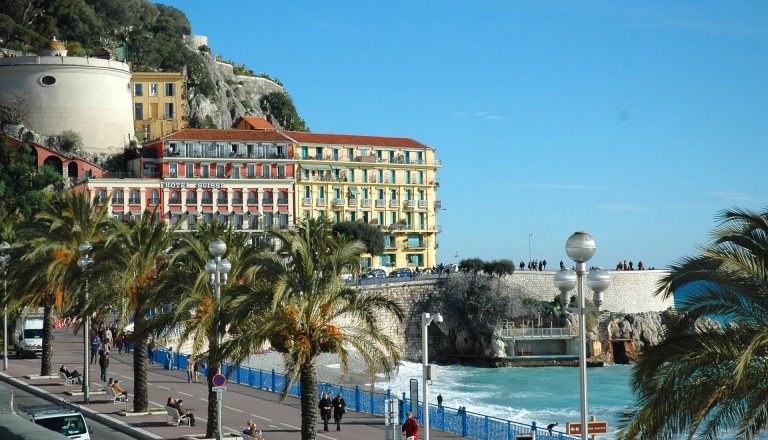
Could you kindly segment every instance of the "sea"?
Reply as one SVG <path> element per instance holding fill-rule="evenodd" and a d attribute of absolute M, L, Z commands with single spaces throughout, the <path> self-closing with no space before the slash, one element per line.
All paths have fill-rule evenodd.
<path fill-rule="evenodd" d="M 438 376 L 429 385 L 429 397 L 432 404 L 436 404 L 436 395 L 441 394 L 443 398 L 443 405 L 449 408 L 465 406 L 468 412 L 529 424 L 534 421 L 541 427 L 553 423 L 559 423 L 557 429 L 564 431 L 566 422 L 580 422 L 579 367 L 510 367 L 488 368 L 457 365 L 438 366 Z M 629 383 L 631 365 L 610 365 L 587 369 L 587 392 L 589 416 L 595 416 L 597 421 L 605 421 L 608 425 L 608 435 L 599 438 L 610 439 L 615 437 L 619 414 L 630 407 L 634 400 Z M 422 368 L 420 363 L 405 362 L 401 365 L 397 375 L 387 382 L 379 382 L 376 387 L 383 390 L 388 388 L 399 395 L 408 391 L 410 379 L 418 379 L 420 392 Z"/>

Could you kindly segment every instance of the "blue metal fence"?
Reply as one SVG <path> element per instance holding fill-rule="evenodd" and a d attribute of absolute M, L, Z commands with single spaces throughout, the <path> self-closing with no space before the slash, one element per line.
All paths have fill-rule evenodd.
<path fill-rule="evenodd" d="M 529 435 L 535 432 L 536 440 L 561 440 L 577 438 L 555 430 L 550 434 L 548 430 L 537 427 L 535 422 L 529 425 L 466 411 L 465 407 L 453 408 L 428 404 L 431 428 L 465 437 L 487 440 L 514 440 L 519 436 Z M 318 383 L 318 396 L 326 392 L 333 396 L 340 392 L 347 403 L 347 407 L 357 412 L 383 416 L 385 408 L 385 400 L 395 397 L 389 389 L 384 393 L 361 390 L 359 386 L 349 387 L 328 383 Z M 287 378 L 273 370 L 269 371 L 228 364 L 223 364 L 221 373 L 229 376 L 228 381 L 282 394 Z M 405 414 L 411 406 L 411 400 L 404 392 L 399 396 L 401 423 L 405 421 Z M 171 351 L 174 367 L 184 370 L 189 355 Z M 168 367 L 167 350 L 157 349 L 154 354 L 154 362 Z M 289 395 L 300 397 L 300 383 L 298 381 L 290 387 Z M 418 403 L 417 420 L 423 420 L 423 402 Z M 200 373 L 207 376 L 208 370 L 201 365 Z"/>

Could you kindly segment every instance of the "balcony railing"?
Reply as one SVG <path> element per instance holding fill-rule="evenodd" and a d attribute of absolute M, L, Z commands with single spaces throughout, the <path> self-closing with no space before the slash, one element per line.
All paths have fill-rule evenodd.
<path fill-rule="evenodd" d="M 317 205 L 320 206 L 326 206 L 326 199 L 324 198 L 319 198 L 317 201 Z"/>
<path fill-rule="evenodd" d="M 278 205 L 287 205 L 288 203 L 288 199 L 286 198 L 278 198 Z"/>
<path fill-rule="evenodd" d="M 112 202 L 114 203 L 112 204 L 123 204 L 124 200 L 122 197 L 120 198 L 113 198 Z"/>
<path fill-rule="evenodd" d="M 206 205 L 210 205 L 213 204 L 213 199 L 209 198 L 203 198 L 202 200 L 202 204 Z"/>
<path fill-rule="evenodd" d="M 364 207 L 370 207 L 371 205 L 371 199 L 362 199 L 361 206 Z"/>
<path fill-rule="evenodd" d="M 376 199 L 375 202 L 375 206 L 378 207 L 384 207 L 386 206 L 386 202 L 385 199 Z"/>
<path fill-rule="evenodd" d="M 238 205 L 242 205 L 243 203 L 243 199 L 241 198 L 234 198 L 232 201 L 232 203 Z"/>
<path fill-rule="evenodd" d="M 342 206 L 346 203 L 346 199 L 342 198 L 334 198 L 333 200 L 333 204 L 337 206 Z"/>
<path fill-rule="evenodd" d="M 149 200 L 149 204 L 154 205 L 154 204 L 158 204 L 160 201 L 160 199 L 158 198 L 150 198 Z"/>
<path fill-rule="evenodd" d="M 358 199 L 354 198 L 350 198 L 349 201 L 349 205 L 352 206 L 357 206 L 358 202 Z"/>
<path fill-rule="evenodd" d="M 186 200 L 186 204 L 196 205 L 197 203 L 197 199 L 195 198 L 187 198 Z"/>
<path fill-rule="evenodd" d="M 302 204 L 307 205 L 311 205 L 312 201 L 312 198 L 311 198 L 306 197 L 302 199 Z"/>
<path fill-rule="evenodd" d="M 394 199 L 393 198 L 390 202 L 389 206 L 392 207 L 398 207 L 398 200 Z"/>
<path fill-rule="evenodd" d="M 262 205 L 273 205 L 273 203 L 274 199 L 266 198 L 264 198 L 262 203 L 264 204 Z"/>
<path fill-rule="evenodd" d="M 258 199 L 256 198 L 249 198 L 247 203 L 250 205 L 257 205 L 258 203 Z"/>
<path fill-rule="evenodd" d="M 129 198 L 129 204 L 140 204 L 140 198 Z"/>

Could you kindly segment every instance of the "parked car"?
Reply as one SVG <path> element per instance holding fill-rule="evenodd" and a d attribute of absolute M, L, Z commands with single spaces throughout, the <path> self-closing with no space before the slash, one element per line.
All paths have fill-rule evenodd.
<path fill-rule="evenodd" d="M 387 272 L 383 269 L 377 268 L 370 268 L 363 273 L 362 278 L 382 278 L 387 276 Z"/>
<path fill-rule="evenodd" d="M 412 269 L 408 268 L 397 268 L 390 272 L 390 276 L 403 277 L 410 276 L 414 275 Z"/>
<path fill-rule="evenodd" d="M 67 404 L 48 404 L 40 405 L 20 406 L 18 410 L 35 423 L 72 439 L 83 440 L 90 440 L 90 435 L 93 431 L 92 427 L 88 426 L 77 406 L 73 404 L 65 403 Z"/>

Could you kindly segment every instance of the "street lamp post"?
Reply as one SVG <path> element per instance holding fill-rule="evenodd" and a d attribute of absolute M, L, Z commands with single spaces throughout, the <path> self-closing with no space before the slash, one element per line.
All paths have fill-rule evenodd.
<path fill-rule="evenodd" d="M 89 284 L 88 267 L 95 261 L 90 256 L 90 252 L 93 246 L 87 241 L 83 241 L 79 247 L 79 252 L 81 256 L 77 261 L 78 267 L 82 270 L 85 280 L 84 302 L 81 311 L 84 321 L 83 336 L 84 358 L 83 381 L 82 389 L 85 403 L 89 403 L 89 332 L 90 316 L 85 310 L 88 299 L 88 290 Z"/>
<path fill-rule="evenodd" d="M 220 239 L 214 239 L 210 244 L 208 248 L 209 252 L 214 258 L 206 263 L 205 269 L 209 276 L 209 280 L 215 291 L 215 302 L 217 310 L 216 327 L 216 343 L 217 349 L 221 344 L 221 335 L 219 331 L 219 321 L 221 286 L 225 284 L 227 280 L 227 275 L 231 269 L 231 263 L 226 259 L 221 259 L 227 249 L 226 243 Z M 217 391 L 216 399 L 217 401 L 217 432 L 216 436 L 217 440 L 222 440 L 222 391 Z M 212 373 L 217 374 L 219 370 Z"/>
<path fill-rule="evenodd" d="M 442 323 L 443 319 L 442 315 L 439 313 L 432 315 L 429 313 L 422 313 L 422 337 L 423 371 L 422 383 L 423 385 L 423 416 L 424 440 L 429 440 L 429 406 L 428 385 L 428 381 L 432 379 L 432 374 L 428 362 L 428 328 L 431 322 Z"/>
<path fill-rule="evenodd" d="M 566 252 L 569 258 L 576 263 L 576 272 L 566 269 L 562 269 L 555 274 L 554 283 L 561 293 L 561 303 L 564 314 L 568 303 L 568 294 L 574 287 L 578 285 L 578 308 L 568 309 L 579 314 L 579 362 L 580 384 L 580 410 L 581 436 L 582 440 L 588 440 L 587 406 L 586 347 L 586 333 L 585 316 L 592 310 L 585 307 L 583 279 L 584 275 L 588 274 L 587 281 L 590 288 L 594 293 L 593 300 L 598 311 L 602 303 L 602 294 L 610 285 L 610 277 L 607 272 L 599 268 L 590 272 L 586 268 L 586 262 L 594 255 L 596 248 L 595 242 L 590 235 L 585 232 L 576 232 L 570 236 L 566 243 Z"/>
<path fill-rule="evenodd" d="M 7 270 L 11 257 L 9 253 L 10 245 L 7 241 L 0 243 L 0 260 L 2 264 L 4 276 L 3 277 L 3 299 L 4 305 L 3 318 L 3 371 L 6 371 L 8 367 L 8 353 L 7 310 L 7 306 L 5 303 L 7 300 Z"/>

